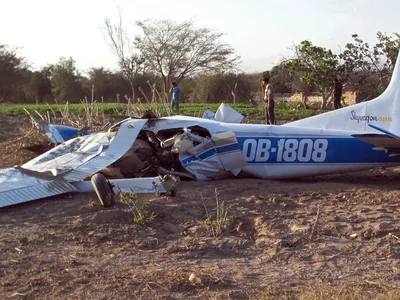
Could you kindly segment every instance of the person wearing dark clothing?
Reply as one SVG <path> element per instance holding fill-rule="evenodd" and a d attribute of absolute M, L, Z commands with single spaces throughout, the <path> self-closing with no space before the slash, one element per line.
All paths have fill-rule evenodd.
<path fill-rule="evenodd" d="M 336 78 L 335 80 L 334 89 L 334 108 L 337 109 L 341 108 L 341 100 L 343 89 L 343 85 L 340 79 Z"/>
<path fill-rule="evenodd" d="M 275 125 L 275 115 L 274 111 L 275 105 L 273 91 L 271 84 L 269 82 L 269 78 L 265 76 L 262 82 L 262 85 L 264 89 L 264 95 L 265 115 L 265 120 L 266 124 Z"/>
<path fill-rule="evenodd" d="M 170 91 L 171 94 L 172 92 L 172 97 L 171 102 L 172 112 L 174 108 L 175 106 L 176 108 L 177 113 L 179 113 L 179 99 L 180 93 L 181 91 L 176 82 L 172 82 L 172 87 Z"/>

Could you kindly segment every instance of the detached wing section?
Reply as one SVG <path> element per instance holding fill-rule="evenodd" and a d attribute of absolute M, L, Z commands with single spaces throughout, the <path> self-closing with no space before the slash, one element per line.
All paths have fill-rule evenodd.
<path fill-rule="evenodd" d="M 46 175 L 32 172 L 27 172 L 26 170 L 19 168 L 10 168 L 6 169 L 0 170 L 0 207 L 4 207 L 42 198 L 53 196 L 65 193 L 77 191 L 75 187 L 65 180 L 60 178 L 56 179 Z"/>
<path fill-rule="evenodd" d="M 80 181 L 96 173 L 110 165 L 122 157 L 130 149 L 147 120 L 135 120 L 127 121 L 121 124 L 115 136 L 110 133 L 100 133 L 79 137 L 69 141 L 63 145 L 59 146 L 48 152 L 23 165 L 22 168 L 40 172 L 50 172 L 55 176 L 61 176 L 69 182 L 75 182 Z"/>
<path fill-rule="evenodd" d="M 120 124 L 119 130 L 115 133 L 98 133 L 73 139 L 51 150 L 23 165 L 19 168 L 13 168 L 0 170 L 0 207 L 16 204 L 69 192 L 78 191 L 71 183 L 78 182 L 96 173 L 110 165 L 122 157 L 130 149 L 147 120 L 129 120 Z"/>
<path fill-rule="evenodd" d="M 370 127 L 383 133 L 381 134 L 377 134 L 373 133 L 369 134 L 352 134 L 353 137 L 378 147 L 374 150 L 384 150 L 392 155 L 400 154 L 400 137 L 390 132 L 373 125 L 369 124 Z"/>

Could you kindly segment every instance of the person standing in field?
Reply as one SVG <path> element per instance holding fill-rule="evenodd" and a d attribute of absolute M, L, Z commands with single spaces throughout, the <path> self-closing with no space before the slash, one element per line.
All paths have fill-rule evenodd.
<path fill-rule="evenodd" d="M 264 90 L 264 96 L 265 116 L 265 120 L 266 124 L 275 125 L 275 114 L 274 110 L 275 106 L 273 91 L 271 84 L 269 83 L 269 79 L 268 77 L 264 77 L 262 81 L 262 85 Z"/>
<path fill-rule="evenodd" d="M 238 89 L 237 82 L 236 82 L 233 89 L 231 91 L 232 98 L 233 100 L 233 104 L 236 104 L 236 102 L 238 98 Z"/>
<path fill-rule="evenodd" d="M 341 100 L 343 89 L 343 84 L 340 79 L 341 78 L 336 78 L 334 83 L 334 108 L 337 109 L 341 108 Z"/>
<path fill-rule="evenodd" d="M 171 99 L 172 112 L 174 109 L 175 106 L 176 108 L 177 113 L 179 113 L 179 104 L 180 88 L 178 87 L 176 82 L 172 82 L 172 87 L 170 91 L 171 94 L 172 92 L 172 101 Z"/>

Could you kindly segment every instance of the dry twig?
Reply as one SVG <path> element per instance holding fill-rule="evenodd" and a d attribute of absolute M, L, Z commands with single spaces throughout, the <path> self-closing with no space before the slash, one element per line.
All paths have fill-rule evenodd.
<path fill-rule="evenodd" d="M 310 236 L 310 240 L 311 242 L 314 236 L 315 229 L 316 229 L 319 218 L 320 210 L 320 206 L 318 205 L 317 213 L 315 221 L 313 225 L 312 230 Z"/>

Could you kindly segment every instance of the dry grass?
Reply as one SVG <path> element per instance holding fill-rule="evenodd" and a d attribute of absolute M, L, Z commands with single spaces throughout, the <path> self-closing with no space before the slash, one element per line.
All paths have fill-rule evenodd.
<path fill-rule="evenodd" d="M 84 127 L 103 129 L 115 121 L 114 118 L 118 119 L 132 117 L 141 117 L 146 111 L 150 110 L 158 116 L 170 116 L 172 112 L 170 105 L 162 98 L 157 90 L 154 90 L 151 101 L 145 97 L 147 103 L 134 102 L 132 99 L 126 96 L 124 102 L 120 102 L 119 96 L 117 96 L 118 104 L 113 110 L 113 114 L 112 116 L 105 114 L 104 101 L 102 97 L 100 102 L 94 99 L 93 92 L 90 100 L 86 97 L 80 100 L 80 103 L 83 108 L 83 112 L 79 114 L 73 111 L 69 103 L 61 104 L 55 100 L 57 111 L 51 105 L 46 104 L 48 109 L 46 114 L 40 114 L 36 109 L 33 114 L 24 109 L 31 119 L 32 123 L 36 123 L 38 118 L 49 123 L 79 127 L 83 128 Z"/>
<path fill-rule="evenodd" d="M 320 283 L 315 285 L 308 287 L 301 292 L 300 297 L 301 300 L 325 300 L 329 299 L 336 300 L 362 300 L 366 299 L 387 300 L 391 300 L 400 299 L 400 294 L 392 289 L 381 286 L 376 286 L 368 284 L 363 285 L 353 284 L 342 284 L 338 286 L 332 286 L 325 284 Z"/>
<path fill-rule="evenodd" d="M 219 194 L 217 189 L 215 189 L 215 199 L 216 203 L 215 212 L 215 216 L 212 216 L 208 211 L 203 198 L 202 196 L 202 200 L 203 204 L 207 217 L 205 223 L 208 227 L 212 236 L 216 238 L 220 236 L 226 228 L 228 224 L 228 208 L 225 207 L 225 203 L 223 200 L 220 204 Z"/>
<path fill-rule="evenodd" d="M 295 289 L 291 290 L 287 288 L 283 288 L 276 286 L 269 287 L 256 297 L 249 299 L 272 300 L 290 300 L 294 299 L 307 300 L 363 300 L 367 299 L 382 300 L 396 300 L 400 299 L 400 293 L 393 288 L 371 285 L 372 284 L 345 283 L 337 285 L 331 285 L 327 283 L 319 282 L 301 289 L 299 291 Z"/>

